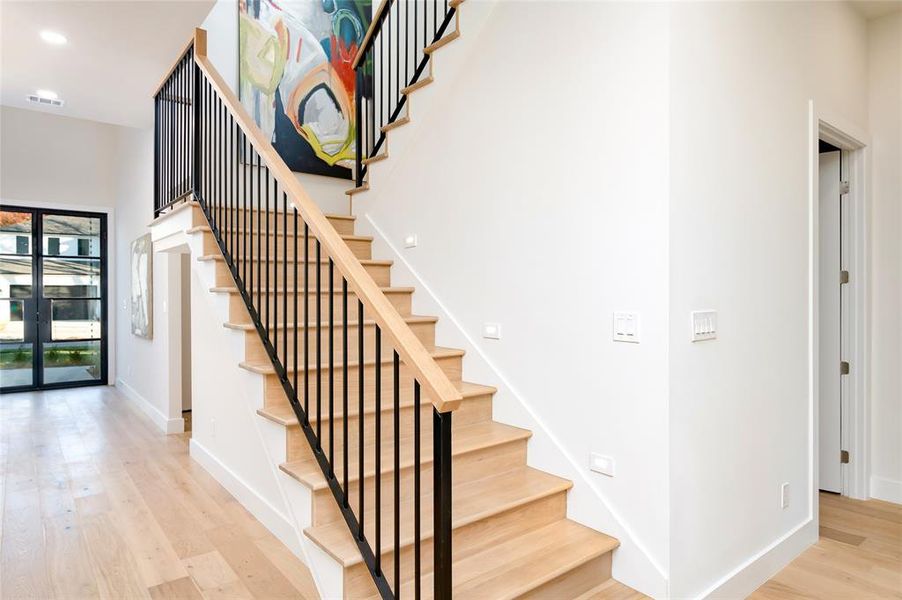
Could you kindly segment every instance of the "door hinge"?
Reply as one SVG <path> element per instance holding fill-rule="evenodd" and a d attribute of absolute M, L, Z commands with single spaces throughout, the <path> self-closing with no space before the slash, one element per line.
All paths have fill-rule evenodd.
<path fill-rule="evenodd" d="M 846 450 L 841 450 L 841 457 L 840 455 L 841 464 L 848 464 L 850 460 L 849 452 Z"/>
<path fill-rule="evenodd" d="M 845 270 L 842 270 L 840 274 L 840 284 L 848 284 L 850 279 L 849 272 Z"/>
<path fill-rule="evenodd" d="M 840 366 L 840 374 L 843 375 L 848 375 L 850 371 L 850 363 L 847 361 L 841 361 Z"/>
<path fill-rule="evenodd" d="M 846 194 L 850 193 L 850 183 L 847 181 L 841 181 L 840 184 L 840 194 Z"/>

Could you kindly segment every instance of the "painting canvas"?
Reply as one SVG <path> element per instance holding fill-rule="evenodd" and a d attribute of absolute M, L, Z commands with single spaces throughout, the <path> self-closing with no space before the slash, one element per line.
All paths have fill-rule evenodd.
<path fill-rule="evenodd" d="M 355 73 L 351 65 L 369 26 L 372 10 L 372 0 L 239 0 L 239 94 L 241 102 L 290 168 L 295 171 L 350 179 L 355 156 Z"/>
<path fill-rule="evenodd" d="M 151 236 L 147 234 L 134 240 L 131 245 L 131 330 L 134 335 L 152 340 L 152 245 Z"/>

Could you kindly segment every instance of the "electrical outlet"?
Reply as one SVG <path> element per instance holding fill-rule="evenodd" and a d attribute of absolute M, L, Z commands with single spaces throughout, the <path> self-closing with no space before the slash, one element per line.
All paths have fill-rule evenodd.
<path fill-rule="evenodd" d="M 615 473 L 615 465 L 614 460 L 612 457 L 601 455 L 597 453 L 590 453 L 590 469 L 595 472 L 611 477 L 614 477 Z"/>
<path fill-rule="evenodd" d="M 410 234 L 405 237 L 404 242 L 404 248 L 415 248 L 418 244 L 418 238 L 417 234 Z"/>
<path fill-rule="evenodd" d="M 501 340 L 501 325 L 497 323 L 485 323 L 483 326 L 483 338 L 490 339 Z"/>
<path fill-rule="evenodd" d="M 784 481 L 781 486 L 781 506 L 784 510 L 789 507 L 790 500 L 790 496 L 789 483 Z"/>
<path fill-rule="evenodd" d="M 211 417 L 210 419 L 210 423 L 211 437 L 214 438 L 216 437 L 216 422 L 215 417 Z"/>

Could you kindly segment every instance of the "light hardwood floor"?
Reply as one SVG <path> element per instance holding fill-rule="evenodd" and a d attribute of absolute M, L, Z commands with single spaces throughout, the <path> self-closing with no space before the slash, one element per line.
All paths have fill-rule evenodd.
<path fill-rule="evenodd" d="M 165 436 L 114 388 L 93 387 L 65 391 L 0 395 L 0 597 L 5 598 L 116 598 L 315 598 L 316 590 L 307 568 L 187 454 L 189 434 Z"/>
<path fill-rule="evenodd" d="M 825 493 L 820 493 L 820 540 L 752 595 L 754 600 L 776 600 L 802 598 L 837 599 L 902 598 L 902 506 L 876 500 L 860 501 Z"/>

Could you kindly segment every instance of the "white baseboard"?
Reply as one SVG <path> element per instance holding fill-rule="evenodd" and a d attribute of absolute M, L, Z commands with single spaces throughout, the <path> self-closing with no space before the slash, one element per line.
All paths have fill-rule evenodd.
<path fill-rule="evenodd" d="M 193 437 L 189 444 L 189 454 L 195 460 L 208 472 L 252 514 L 256 518 L 285 545 L 297 555 L 301 552 L 298 541 L 298 537 L 291 520 L 250 487 L 244 480 L 223 463 Z"/>
<path fill-rule="evenodd" d="M 719 598 L 728 599 L 745 598 L 775 575 L 818 539 L 818 532 L 815 519 L 808 519 L 729 573 L 701 594 L 701 598 Z"/>
<path fill-rule="evenodd" d="M 870 496 L 873 498 L 899 504 L 902 504 L 902 481 L 885 478 L 872 475 L 870 483 Z"/>
<path fill-rule="evenodd" d="M 135 403 L 153 422 L 162 431 L 167 434 L 181 433 L 184 432 L 184 419 L 180 417 L 171 419 L 167 417 L 156 407 L 129 385 L 120 378 L 116 379 L 116 386 L 124 395 Z"/>

